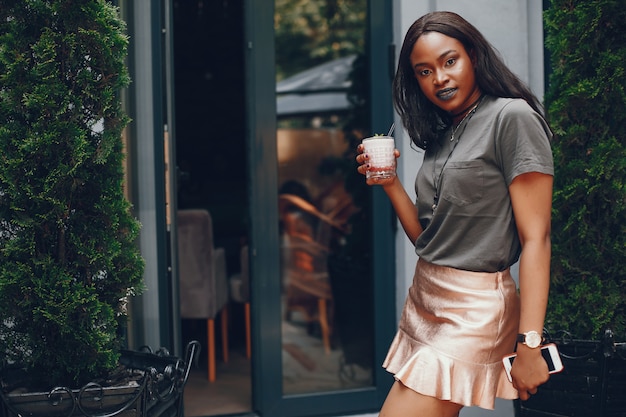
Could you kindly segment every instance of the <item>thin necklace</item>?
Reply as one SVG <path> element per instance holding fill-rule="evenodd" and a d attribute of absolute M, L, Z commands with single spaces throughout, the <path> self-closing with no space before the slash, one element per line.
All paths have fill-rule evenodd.
<path fill-rule="evenodd" d="M 435 194 L 434 194 L 432 207 L 433 215 L 438 206 L 439 196 L 442 183 L 443 173 L 444 169 L 456 147 L 459 141 L 460 136 L 464 131 L 473 115 L 482 101 L 483 96 L 481 96 L 474 105 L 461 120 L 456 127 L 453 127 L 450 142 L 454 142 L 451 149 L 442 166 L 438 177 L 436 177 L 436 162 L 438 153 L 437 149 L 433 163 L 433 181 L 435 188 Z M 464 126 L 463 131 L 459 132 L 459 137 L 455 140 L 455 135 L 462 125 Z"/>
<path fill-rule="evenodd" d="M 457 125 L 456 128 L 453 128 L 452 133 L 450 139 L 451 142 L 454 141 L 456 132 L 460 127 L 462 123 L 472 115 L 473 115 L 482 100 L 483 96 L 481 95 L 469 108 L 469 110 Z M 454 117 L 459 115 L 459 114 L 452 116 Z"/>
<path fill-rule="evenodd" d="M 453 118 L 457 117 L 463 114 L 467 114 L 468 110 L 469 110 L 476 106 L 479 101 L 481 100 L 482 96 L 483 95 L 479 96 L 477 100 L 476 100 L 460 112 L 450 115 Z"/>

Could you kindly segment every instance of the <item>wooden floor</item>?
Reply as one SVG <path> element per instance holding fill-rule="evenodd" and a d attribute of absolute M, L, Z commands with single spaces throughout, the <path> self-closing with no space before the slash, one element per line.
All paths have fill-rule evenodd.
<path fill-rule="evenodd" d="M 330 352 L 326 352 L 319 334 L 310 334 L 306 325 L 283 322 L 282 329 L 282 345 L 283 349 L 282 362 L 283 388 L 285 394 L 294 394 L 342 390 L 370 386 L 372 382 L 372 370 L 344 364 L 343 351 L 339 348 L 335 348 Z M 216 381 L 210 384 L 207 377 L 206 362 L 201 360 L 199 367 L 192 369 L 184 394 L 185 410 L 185 417 L 198 417 L 239 415 L 252 413 L 251 362 L 245 355 L 245 346 L 234 343 L 229 352 L 229 363 L 223 363 L 220 351 L 217 355 Z"/>
<path fill-rule="evenodd" d="M 185 408 L 185 417 L 201 417 L 221 415 L 241 414 L 251 412 L 251 391 L 250 362 L 243 352 L 231 351 L 229 355 L 229 363 L 225 364 L 218 360 L 216 381 L 212 383 L 208 381 L 206 368 L 192 368 L 189 380 L 185 388 L 184 404 Z"/>

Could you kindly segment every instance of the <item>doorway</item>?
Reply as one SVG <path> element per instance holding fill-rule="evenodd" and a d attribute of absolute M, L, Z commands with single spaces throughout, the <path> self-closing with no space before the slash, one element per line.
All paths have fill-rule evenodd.
<path fill-rule="evenodd" d="M 353 0 L 349 2 L 315 1 L 329 21 L 342 10 L 363 11 L 336 24 L 358 23 L 360 32 L 354 32 L 359 48 L 303 62 L 278 76 L 279 59 L 290 57 L 273 53 L 295 43 L 292 33 L 285 32 L 286 43 L 278 46 L 275 19 L 288 13 L 276 14 L 265 0 L 172 0 L 177 209 L 204 209 L 212 214 L 214 245 L 225 252 L 228 278 L 241 272 L 240 250 L 249 245 L 252 295 L 252 359 L 246 356 L 245 310 L 235 302 L 228 302 L 228 323 L 215 319 L 216 381 L 207 381 L 208 358 L 201 354 L 200 366 L 194 370 L 186 390 L 186 416 L 193 417 L 257 412 L 263 415 L 296 416 L 366 412 L 378 408 L 391 380 L 378 366 L 392 336 L 393 320 L 393 264 L 382 260 L 393 259 L 391 213 L 388 202 L 363 185 L 363 177 L 356 178 L 361 187 L 347 182 L 355 176 L 354 156 L 355 141 L 374 128 L 388 127 L 391 120 L 387 66 L 371 64 L 387 61 L 389 28 L 370 16 L 390 16 L 389 5 L 383 0 Z M 314 259 L 295 250 L 321 246 L 296 240 L 303 236 L 287 234 L 288 218 L 300 215 L 315 224 L 315 240 L 329 250 L 321 262 L 323 271 L 310 274 Z M 308 99 L 339 93 L 348 103 L 323 115 L 297 112 L 293 101 L 284 112 L 282 104 L 304 93 Z M 326 85 L 311 91 L 289 88 L 289 81 L 309 71 L 328 75 L 328 65 L 332 74 L 342 74 L 339 85 Z M 207 340 L 207 327 L 203 320 L 182 318 L 182 344 L 192 339 Z M 308 278 L 316 278 L 315 285 L 301 285 L 295 280 L 303 272 L 294 270 L 304 265 Z M 294 181 L 307 185 L 310 200 L 299 193 Z M 365 43 L 370 27 L 382 34 Z M 326 153 L 306 158 L 317 151 L 306 146 L 315 144 Z M 357 120 L 345 113 L 345 106 L 357 111 Z M 274 6 L 295 6 L 297 2 L 283 1 Z M 327 277 L 320 293 L 318 277 Z M 346 252 L 356 249 L 358 260 Z M 342 42 L 331 39 L 331 49 Z M 348 207 L 347 212 L 333 210 L 338 207 Z M 341 33 L 333 26 L 328 34 Z M 361 88 L 359 95 L 349 87 Z"/>
<path fill-rule="evenodd" d="M 213 245 L 223 250 L 226 257 L 226 279 L 237 276 L 241 271 L 240 253 L 248 238 L 247 161 L 245 139 L 245 114 L 243 30 L 243 0 L 199 1 L 176 0 L 172 2 L 175 106 L 176 128 L 177 204 L 179 210 L 202 209 L 210 212 L 213 228 Z M 214 382 L 209 382 L 207 374 L 207 327 L 205 320 L 182 318 L 181 329 L 183 346 L 191 339 L 201 340 L 203 353 L 199 357 L 199 366 L 194 368 L 185 392 L 185 415 L 189 417 L 244 413 L 251 411 L 251 361 L 246 354 L 244 305 L 229 299 L 226 307 L 228 319 L 226 326 L 219 316 L 215 319 L 216 374 Z M 226 334 L 228 362 L 224 363 L 224 336 Z"/>

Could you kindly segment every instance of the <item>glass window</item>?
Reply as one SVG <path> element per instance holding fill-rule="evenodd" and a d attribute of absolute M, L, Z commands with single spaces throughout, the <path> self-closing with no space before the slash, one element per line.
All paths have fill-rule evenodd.
<path fill-rule="evenodd" d="M 368 75 L 365 51 L 367 4 L 366 0 L 275 0 L 275 27 L 278 184 L 281 253 L 283 393 L 287 395 L 373 386 L 374 338 L 371 251 L 370 192 L 362 176 L 356 173 L 355 146 L 368 130 Z"/>

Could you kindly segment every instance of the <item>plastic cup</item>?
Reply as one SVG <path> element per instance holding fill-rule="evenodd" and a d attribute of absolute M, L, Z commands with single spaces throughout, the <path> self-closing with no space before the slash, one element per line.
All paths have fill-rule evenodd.
<path fill-rule="evenodd" d="M 372 137 L 365 138 L 361 141 L 364 147 L 364 153 L 369 154 L 369 163 L 370 167 L 366 169 L 366 178 L 379 178 L 381 179 L 390 178 L 396 175 L 396 159 L 394 154 L 395 146 L 394 138 L 390 136 L 374 136 Z"/>

